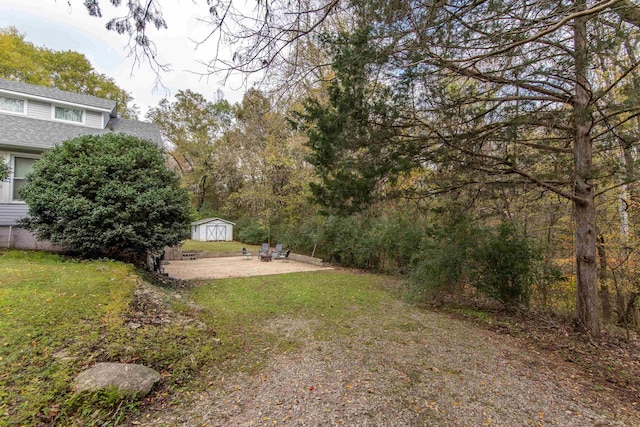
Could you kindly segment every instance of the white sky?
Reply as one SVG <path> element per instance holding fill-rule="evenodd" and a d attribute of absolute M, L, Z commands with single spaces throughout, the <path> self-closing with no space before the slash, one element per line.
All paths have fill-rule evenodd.
<path fill-rule="evenodd" d="M 155 75 L 148 63 L 134 66 L 134 59 L 128 56 L 128 36 L 104 29 L 107 18 L 124 15 L 126 8 L 114 9 L 107 0 L 100 0 L 104 18 L 89 17 L 82 0 L 70 0 L 71 8 L 66 0 L 0 0 L 0 28 L 14 26 L 25 35 L 26 41 L 55 50 L 73 50 L 84 54 L 97 71 L 113 78 L 119 86 L 132 94 L 135 103 L 140 109 L 140 119 L 143 119 L 149 107 L 155 107 L 163 97 L 171 98 L 179 90 L 190 89 L 201 94 L 211 101 L 216 100 L 218 91 L 222 91 L 224 98 L 233 103 L 240 101 L 246 89 L 239 77 L 229 80 L 223 87 L 222 76 L 201 77 L 193 72 L 205 72 L 204 67 L 198 61 L 211 60 L 215 52 L 212 44 L 202 45 L 197 48 L 194 40 L 201 40 L 210 30 L 205 23 L 198 22 L 197 18 L 206 16 L 208 8 L 205 0 L 162 0 L 160 4 L 169 29 L 147 31 L 157 46 L 159 63 L 170 63 L 172 71 L 162 75 L 162 83 L 170 92 L 161 87 L 154 89 Z"/>

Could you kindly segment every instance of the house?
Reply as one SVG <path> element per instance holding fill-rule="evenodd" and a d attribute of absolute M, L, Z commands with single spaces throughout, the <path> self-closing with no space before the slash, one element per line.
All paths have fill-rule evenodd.
<path fill-rule="evenodd" d="M 235 223 L 219 218 L 208 218 L 191 223 L 191 239 L 199 241 L 233 241 L 233 227 Z"/>
<path fill-rule="evenodd" d="M 0 247 L 9 247 L 33 249 L 48 249 L 52 246 L 47 242 L 37 241 L 31 233 L 18 227 L 18 220 L 26 216 L 29 207 L 20 199 L 18 191 L 34 164 L 44 151 L 63 141 L 80 136 L 90 134 L 122 133 L 142 138 L 162 145 L 160 129 L 154 124 L 118 118 L 117 103 L 107 99 L 14 81 L 0 79 L 0 160 L 8 164 L 11 172 L 7 180 L 0 182 Z"/>

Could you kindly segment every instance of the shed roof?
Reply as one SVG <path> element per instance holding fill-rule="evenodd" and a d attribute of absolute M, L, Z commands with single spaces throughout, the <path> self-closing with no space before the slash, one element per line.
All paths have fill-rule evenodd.
<path fill-rule="evenodd" d="M 208 219 L 204 219 L 193 222 L 190 224 L 193 226 L 204 224 L 215 221 L 218 221 L 226 223 L 226 224 L 235 225 L 235 223 L 219 218 L 206 218 Z"/>

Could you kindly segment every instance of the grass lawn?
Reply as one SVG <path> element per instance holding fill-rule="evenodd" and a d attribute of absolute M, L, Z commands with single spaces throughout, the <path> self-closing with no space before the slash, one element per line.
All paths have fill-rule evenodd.
<path fill-rule="evenodd" d="M 302 344 L 294 341 L 283 341 L 281 337 L 264 333 L 258 325 L 277 319 L 300 319 L 313 325 L 311 332 L 318 339 L 327 339 L 337 334 L 349 333 L 350 329 L 343 328 L 352 319 L 365 314 L 379 313 L 385 305 L 396 299 L 389 290 L 391 277 L 336 271 L 320 271 L 268 276 L 202 281 L 190 291 L 189 298 L 207 310 L 203 311 L 207 324 L 214 324 L 219 337 L 234 356 L 233 364 L 243 369 L 260 368 L 267 357 L 262 349 L 267 348 L 277 351 L 295 350 Z"/>
<path fill-rule="evenodd" d="M 191 240 L 186 240 L 181 249 L 186 252 L 193 251 L 225 252 L 240 252 L 244 246 L 249 251 L 257 252 L 261 246 L 245 244 L 240 242 L 206 242 Z"/>
<path fill-rule="evenodd" d="M 368 313 L 378 313 L 395 297 L 388 291 L 390 279 L 379 276 L 338 271 L 329 271 L 194 282 L 188 289 L 152 286 L 173 314 L 185 318 L 197 317 L 206 327 L 197 327 L 196 322 L 173 322 L 166 324 L 144 324 L 135 330 L 128 327 L 132 314 L 149 309 L 138 302 L 135 291 L 141 279 L 133 268 L 122 263 L 106 261 L 75 261 L 52 254 L 0 249 L 0 425 L 116 425 L 137 409 L 140 403 L 112 392 L 74 394 L 71 386 L 74 376 L 97 361 L 139 363 L 157 370 L 163 374 L 163 383 L 148 401 L 164 401 L 174 405 L 185 399 L 195 398 L 216 374 L 259 369 L 273 352 L 294 351 L 303 344 L 264 332 L 260 325 L 275 319 L 300 319 L 313 325 L 310 333 L 319 338 L 350 333 L 343 325 L 351 318 Z M 189 301 L 195 302 L 199 308 L 195 311 Z"/>
<path fill-rule="evenodd" d="M 196 368 L 188 357 L 192 355 L 206 361 L 211 353 L 210 332 L 173 327 L 142 327 L 133 331 L 125 323 L 139 278 L 133 268 L 121 263 L 105 261 L 80 261 L 66 260 L 59 256 L 40 252 L 6 251 L 0 253 L 0 425 L 31 425 L 52 423 L 62 425 L 103 425 L 107 420 L 114 424 L 136 405 L 134 401 L 109 393 L 74 395 L 71 388 L 73 378 L 82 370 L 96 362 L 105 361 L 142 363 L 161 372 L 171 371 L 166 384 L 175 387 L 188 380 Z"/>

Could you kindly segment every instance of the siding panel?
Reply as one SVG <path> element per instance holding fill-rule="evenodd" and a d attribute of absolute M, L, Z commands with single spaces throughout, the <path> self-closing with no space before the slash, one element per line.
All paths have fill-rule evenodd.
<path fill-rule="evenodd" d="M 28 205 L 21 203 L 12 203 L 10 204 L 0 204 L 0 225 L 16 225 L 18 220 L 27 216 L 28 210 Z"/>
<path fill-rule="evenodd" d="M 90 111 L 85 111 L 86 114 L 85 123 L 88 127 L 101 129 L 102 127 L 102 116 L 100 112 Z"/>
<path fill-rule="evenodd" d="M 43 241 L 37 240 L 34 234 L 24 229 L 17 227 L 12 227 L 11 232 L 9 226 L 0 226 L 0 248 L 6 248 L 8 247 L 20 249 L 30 249 L 54 251 L 60 251 L 61 248 L 55 246 L 48 241 Z"/>
<path fill-rule="evenodd" d="M 51 104 L 37 101 L 30 100 L 28 101 L 27 114 L 28 117 L 43 120 L 47 120 L 51 121 Z"/>

